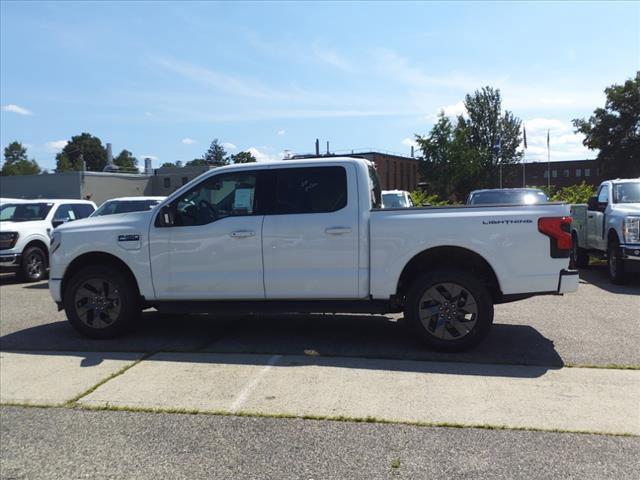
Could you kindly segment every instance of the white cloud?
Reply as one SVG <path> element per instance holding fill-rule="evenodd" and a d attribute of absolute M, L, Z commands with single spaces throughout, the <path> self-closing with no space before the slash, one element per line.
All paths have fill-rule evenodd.
<path fill-rule="evenodd" d="M 150 159 L 155 161 L 159 159 L 157 156 L 152 155 L 148 154 L 143 154 L 145 155 L 141 155 L 142 160 L 143 159 L 150 158 Z"/>
<path fill-rule="evenodd" d="M 182 138 L 181 143 L 182 143 L 186 145 L 191 145 L 197 142 L 194 139 L 186 137 L 188 138 Z"/>
<path fill-rule="evenodd" d="M 221 145 L 227 150 L 237 150 L 238 148 L 235 144 L 228 142 L 223 142 Z"/>
<path fill-rule="evenodd" d="M 284 135 L 286 133 L 284 129 L 281 129 L 277 131 L 277 135 Z"/>
<path fill-rule="evenodd" d="M 593 151 L 586 148 L 582 143 L 584 136 L 580 134 L 573 133 L 573 128 L 569 122 L 565 122 L 558 119 L 548 118 L 533 118 L 523 122 L 526 129 L 528 147 L 524 154 L 527 161 L 547 161 L 547 132 L 549 132 L 550 154 L 552 160 L 568 160 L 593 158 L 597 155 L 597 151 Z"/>
<path fill-rule="evenodd" d="M 255 147 L 251 147 L 246 150 L 250 153 L 255 157 L 258 162 L 262 162 L 271 161 L 281 160 L 281 157 L 264 152 Z"/>
<path fill-rule="evenodd" d="M 68 142 L 68 140 L 59 140 L 55 141 L 45 142 L 45 146 L 48 150 L 56 152 L 61 150 L 65 147 Z"/>
<path fill-rule="evenodd" d="M 412 146 L 416 148 L 418 147 L 418 145 L 414 138 L 408 138 L 410 137 L 403 139 L 401 142 L 401 144 L 409 147 L 413 147 Z"/>
<path fill-rule="evenodd" d="M 438 110 L 444 112 L 445 116 L 450 117 L 456 117 L 460 115 L 466 115 L 467 113 L 466 108 L 463 101 L 456 102 L 458 103 L 444 106 Z"/>
<path fill-rule="evenodd" d="M 2 107 L 3 111 L 15 113 L 21 115 L 32 115 L 31 111 L 23 107 L 13 104 L 7 104 Z"/>

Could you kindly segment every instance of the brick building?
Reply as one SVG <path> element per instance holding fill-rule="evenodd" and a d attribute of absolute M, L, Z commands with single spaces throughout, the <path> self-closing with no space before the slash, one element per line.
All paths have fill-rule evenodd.
<path fill-rule="evenodd" d="M 550 165 L 546 162 L 533 162 L 524 164 L 525 174 L 525 184 L 531 186 L 546 186 L 548 183 L 548 174 L 550 168 L 551 185 L 558 187 L 564 187 L 584 182 L 596 186 L 600 184 L 602 180 L 600 172 L 599 163 L 595 158 L 590 160 L 551 161 Z M 511 165 L 503 167 L 503 186 L 506 188 L 523 187 L 522 163 L 515 165 Z"/>
<path fill-rule="evenodd" d="M 294 159 L 317 158 L 329 158 L 341 156 L 364 158 L 374 163 L 380 179 L 382 190 L 391 190 L 395 189 L 411 191 L 418 189 L 418 184 L 421 180 L 419 174 L 419 160 L 409 157 L 402 156 L 394 154 L 372 151 L 358 152 L 339 154 L 335 153 L 323 154 L 311 154 L 295 155 L 290 158 Z"/>

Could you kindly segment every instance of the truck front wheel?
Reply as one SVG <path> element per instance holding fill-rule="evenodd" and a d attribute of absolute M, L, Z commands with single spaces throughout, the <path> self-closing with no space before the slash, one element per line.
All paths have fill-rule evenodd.
<path fill-rule="evenodd" d="M 621 258 L 619 245 L 617 239 L 613 239 L 609 241 L 607 253 L 608 274 L 611 282 L 615 284 L 624 284 L 629 281 L 629 277 L 625 270 L 624 260 Z"/>
<path fill-rule="evenodd" d="M 141 310 L 139 303 L 136 286 L 121 270 L 108 266 L 87 266 L 74 273 L 65 289 L 63 301 L 68 320 L 77 331 L 88 337 L 99 339 L 113 338 L 125 332 L 140 314 Z"/>
<path fill-rule="evenodd" d="M 408 326 L 414 330 L 429 348 L 440 351 L 455 352 L 469 349 L 481 342 L 488 333 L 492 325 L 494 312 L 492 299 L 487 289 L 476 277 L 462 270 L 445 268 L 433 271 L 417 278 L 410 289 L 406 298 L 404 313 Z"/>
<path fill-rule="evenodd" d="M 19 273 L 21 279 L 26 282 L 36 282 L 45 279 L 47 274 L 47 254 L 40 248 L 36 246 L 32 246 L 25 250 L 22 256 L 22 262 Z"/>

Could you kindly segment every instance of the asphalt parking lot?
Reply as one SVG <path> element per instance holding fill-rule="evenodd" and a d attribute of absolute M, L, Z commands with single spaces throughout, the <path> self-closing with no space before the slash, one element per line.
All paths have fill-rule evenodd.
<path fill-rule="evenodd" d="M 437 385 L 446 376 L 472 382 L 491 401 L 501 401 L 493 386 L 507 385 L 499 410 L 508 410 L 512 395 L 524 388 L 544 399 L 547 391 L 573 405 L 598 403 L 591 412 L 613 403 L 606 401 L 606 391 L 594 392 L 591 400 L 588 388 L 562 390 L 567 385 L 555 382 L 563 372 L 598 374 L 614 389 L 628 386 L 632 401 L 638 386 L 623 383 L 625 378 L 636 384 L 637 373 L 626 369 L 640 369 L 640 280 L 626 286 L 611 286 L 602 267 L 582 271 L 579 292 L 561 297 L 548 296 L 497 306 L 494 328 L 484 344 L 463 354 L 442 354 L 424 349 L 405 329 L 400 315 L 299 315 L 218 317 L 214 315 L 170 316 L 149 310 L 128 337 L 107 341 L 87 340 L 74 332 L 50 299 L 46 282 L 23 285 L 7 274 L 0 276 L 0 350 L 24 361 L 39 357 L 50 363 L 38 377 L 56 376 L 58 362 L 75 364 L 91 378 L 78 387 L 83 400 L 61 403 L 63 408 L 28 408 L 6 404 L 0 408 L 2 438 L 0 467 L 5 478 L 133 477 L 286 478 L 634 478 L 638 465 L 639 437 L 500 429 L 450 428 L 385 423 L 397 412 L 383 410 L 382 419 L 362 422 L 277 417 L 299 398 L 282 390 L 282 386 L 312 391 L 320 408 L 329 402 L 328 417 L 344 403 L 353 387 L 378 375 L 383 384 L 363 384 L 360 404 L 377 391 L 380 398 L 390 395 L 379 388 L 404 392 L 401 404 L 419 399 L 431 388 L 444 409 L 452 387 Z M 249 383 L 260 414 L 235 415 L 234 405 L 223 415 L 183 415 L 178 407 L 150 413 L 127 406 L 175 405 L 197 414 L 192 385 L 218 367 L 223 371 L 247 367 L 257 372 Z M 231 375 L 227 385 L 211 377 L 201 397 L 212 402 L 211 392 L 224 396 L 239 379 Z M 562 417 L 562 410 L 552 412 L 542 403 L 536 411 L 522 412 L 514 405 L 514 417 Z M 487 424 L 487 411 L 471 415 L 460 427 Z M 633 410 L 622 416 L 623 424 L 640 425 L 640 418 Z M 278 359 L 278 368 L 264 375 L 268 368 L 255 358 Z M 228 359 L 216 366 L 217 359 L 251 358 L 234 366 Z M 412 391 L 413 382 L 426 378 L 420 392 Z M 104 384 L 97 381 L 112 372 L 120 375 Z M 456 392 L 464 398 L 473 398 L 477 393 Z M 110 402 L 125 395 L 122 407 Z M 122 362 L 128 364 L 126 373 L 118 374 Z M 110 405 L 130 411 L 90 411 L 112 409 Z M 173 376 L 162 366 L 168 363 L 174 369 Z M 403 412 L 417 411 L 410 402 Z M 324 368 L 329 377 L 314 376 Z M 327 392 L 316 383 L 327 381 Z M 143 363 L 130 363 L 147 354 Z M 93 394 L 90 385 L 101 385 Z"/>
<path fill-rule="evenodd" d="M 640 281 L 636 279 L 631 285 L 619 286 L 611 285 L 602 266 L 582 271 L 579 292 L 563 296 L 545 296 L 497 306 L 494 325 L 489 337 L 476 349 L 466 353 L 446 354 L 428 351 L 408 333 L 402 324 L 401 315 L 298 315 L 218 317 L 214 315 L 182 316 L 163 315 L 153 310 L 145 312 L 139 325 L 127 336 L 118 340 L 101 341 L 86 339 L 78 334 L 67 324 L 64 312 L 58 312 L 48 293 L 46 282 L 31 284 L 17 283 L 11 275 L 0 276 L 0 350 L 114 351 L 139 352 L 174 351 L 200 351 L 230 353 L 286 354 L 405 359 L 549 366 L 640 366 Z"/>

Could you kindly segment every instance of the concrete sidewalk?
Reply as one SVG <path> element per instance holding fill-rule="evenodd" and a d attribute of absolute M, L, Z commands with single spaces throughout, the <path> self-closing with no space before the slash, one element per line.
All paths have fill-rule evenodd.
<path fill-rule="evenodd" d="M 3 403 L 44 403 L 47 398 L 58 404 L 78 398 L 77 405 L 91 407 L 112 407 L 252 414 L 326 417 L 371 418 L 382 421 L 411 422 L 433 424 L 480 425 L 548 430 L 588 431 L 597 433 L 640 434 L 640 371 L 579 368 L 549 369 L 545 367 L 364 359 L 332 357 L 198 353 L 159 353 L 134 364 L 137 354 L 75 353 L 3 352 L 1 358 L 2 389 L 0 398 Z M 126 367 L 131 367 L 93 389 L 90 381 L 95 381 L 94 385 Z M 86 387 L 86 395 L 82 396 L 81 387 Z"/>

